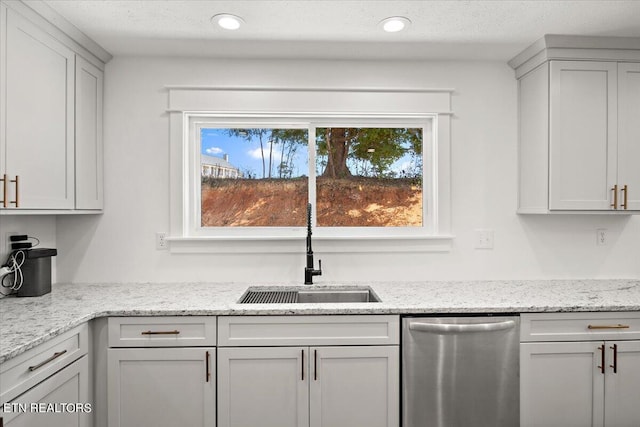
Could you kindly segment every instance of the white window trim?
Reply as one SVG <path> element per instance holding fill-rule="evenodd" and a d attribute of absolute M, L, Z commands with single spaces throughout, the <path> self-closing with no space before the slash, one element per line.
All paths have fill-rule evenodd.
<path fill-rule="evenodd" d="M 329 123 L 335 126 L 341 123 L 372 125 L 372 119 L 379 119 L 381 123 L 404 123 L 415 127 L 416 120 L 432 120 L 432 132 L 437 144 L 423 145 L 423 151 L 429 150 L 433 163 L 424 162 L 423 166 L 431 175 L 428 180 L 425 174 L 425 209 L 429 209 L 422 218 L 430 223 L 417 234 L 416 227 L 394 227 L 390 234 L 389 228 L 378 232 L 361 226 L 356 233 L 343 234 L 342 228 L 321 227 L 314 231 L 314 248 L 319 252 L 440 252 L 450 250 L 452 237 L 451 229 L 450 164 L 450 99 L 452 90 L 411 90 L 305 89 L 169 87 L 170 144 L 170 251 L 175 252 L 198 253 L 206 252 L 215 253 L 297 253 L 304 247 L 305 227 L 282 228 L 252 227 L 249 232 L 239 232 L 235 229 L 212 236 L 199 235 L 193 231 L 194 214 L 193 179 L 189 173 L 194 156 L 189 139 L 191 119 L 206 117 L 232 122 L 268 121 L 269 117 L 286 124 L 288 117 L 294 123 L 312 122 L 313 127 Z M 393 111 L 385 111 L 375 105 L 393 105 Z M 326 113 L 332 105 L 340 105 L 340 111 Z M 251 106 L 250 111 L 242 106 Z M 292 108 L 285 112 L 283 107 Z M 315 185 L 310 178 L 309 185 Z"/>

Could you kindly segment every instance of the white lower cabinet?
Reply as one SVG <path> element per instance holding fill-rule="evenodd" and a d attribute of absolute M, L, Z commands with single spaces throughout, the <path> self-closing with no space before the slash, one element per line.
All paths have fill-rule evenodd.
<path fill-rule="evenodd" d="M 218 353 L 218 414 L 219 426 L 304 427 L 394 426 L 398 424 L 398 346 L 345 346 L 341 347 L 295 347 L 219 348 Z"/>
<path fill-rule="evenodd" d="M 609 360 L 609 369 L 605 379 L 605 426 L 625 426 L 634 427 L 640 425 L 640 341 L 622 341 L 618 342 L 605 342 L 610 352 L 614 349 L 610 347 L 616 346 L 617 357 L 616 361 L 616 372 L 612 372 L 612 364 Z"/>
<path fill-rule="evenodd" d="M 88 325 L 84 324 L 61 334 L 0 364 L 0 426 L 24 427 L 91 427 L 93 407 L 91 397 L 92 377 L 89 371 Z"/>
<path fill-rule="evenodd" d="M 522 315 L 523 327 L 521 339 L 532 341 L 520 343 L 521 427 L 547 427 L 551 426 L 574 427 L 640 427 L 640 340 L 628 339 L 615 340 L 611 338 L 634 338 L 640 334 L 639 314 L 612 315 L 588 313 L 582 314 Z"/>
<path fill-rule="evenodd" d="M 11 412 L 4 412 L 3 417 L 4 426 L 9 427 L 89 427 L 92 409 L 88 401 L 89 376 L 88 355 L 81 358 L 26 392 L 11 402 Z"/>
<path fill-rule="evenodd" d="M 218 378 L 218 427 L 352 427 L 356 426 L 379 427 L 395 427 L 399 425 L 399 351 L 398 340 L 399 326 L 397 316 L 267 316 L 263 317 L 219 317 Z M 284 342 L 308 345 L 287 346 Z M 347 345 L 349 341 L 362 345 Z M 238 345 L 227 347 L 231 343 Z"/>
<path fill-rule="evenodd" d="M 212 374 L 215 363 L 215 348 L 152 348 L 108 349 L 108 370 L 109 374 L 108 393 L 108 418 L 110 427 L 173 427 L 177 426 L 202 427 L 215 427 L 215 378 Z"/>
<path fill-rule="evenodd" d="M 215 373 L 216 359 L 216 318 L 205 316 L 168 317 L 112 317 L 108 319 L 108 339 L 110 347 L 107 351 L 107 415 L 109 427 L 216 427 L 216 377 Z"/>
<path fill-rule="evenodd" d="M 399 422 L 399 350 L 397 346 L 357 347 L 319 347 L 310 349 L 314 356 L 313 369 L 313 378 L 309 377 L 310 389 L 310 427 L 350 427 L 354 426 L 383 427 L 396 426 Z"/>
<path fill-rule="evenodd" d="M 604 414 L 604 375 L 600 374 L 599 365 L 600 351 L 597 343 L 589 342 L 565 343 L 524 343 L 520 345 L 521 357 L 521 427 L 542 427 L 555 426 L 572 427 L 603 426 Z"/>
<path fill-rule="evenodd" d="M 308 409 L 309 405 L 308 360 L 308 350 L 302 347 L 278 347 L 248 348 L 218 348 L 218 426 L 309 427 Z"/>

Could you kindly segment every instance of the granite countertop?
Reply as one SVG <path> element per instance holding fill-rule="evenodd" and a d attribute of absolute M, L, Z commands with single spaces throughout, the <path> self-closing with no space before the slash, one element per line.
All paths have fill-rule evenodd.
<path fill-rule="evenodd" d="M 96 317 L 109 316 L 206 315 L 266 315 L 355 314 L 499 313 L 592 311 L 640 311 L 640 280 L 529 280 L 525 281 L 509 280 L 505 281 L 482 281 L 369 283 L 382 302 L 376 303 L 286 304 L 237 304 L 238 299 L 251 284 L 244 283 L 102 284 L 55 284 L 50 294 L 32 298 L 4 298 L 0 300 L 0 364 L 47 340 Z M 339 284 L 330 287 L 359 286 L 363 284 Z M 307 286 L 292 286 L 292 288 L 311 288 Z M 313 287 L 326 287 L 321 284 Z"/>

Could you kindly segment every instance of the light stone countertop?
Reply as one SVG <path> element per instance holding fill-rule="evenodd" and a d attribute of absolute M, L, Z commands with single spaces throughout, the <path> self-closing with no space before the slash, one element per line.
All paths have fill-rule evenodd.
<path fill-rule="evenodd" d="M 0 298 L 0 364 L 45 341 L 96 317 L 109 316 L 235 315 L 371 314 L 497 313 L 600 311 L 640 311 L 640 280 L 504 280 L 506 281 L 403 282 L 367 283 L 383 301 L 378 303 L 272 304 L 236 304 L 238 300 L 251 283 L 184 283 L 162 284 L 143 283 L 119 284 L 54 284 L 50 294 L 31 298 Z M 363 283 L 344 283 L 330 287 L 363 286 Z M 309 289 L 309 285 L 290 287 Z M 319 284 L 312 287 L 327 287 Z"/>

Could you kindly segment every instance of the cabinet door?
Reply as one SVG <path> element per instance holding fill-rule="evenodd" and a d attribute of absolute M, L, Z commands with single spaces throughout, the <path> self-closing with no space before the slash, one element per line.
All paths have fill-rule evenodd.
<path fill-rule="evenodd" d="M 308 398 L 309 394 L 308 371 L 308 347 L 245 347 L 241 348 L 218 348 L 218 427 L 247 427 L 251 426 L 270 427 L 304 427 L 309 425 Z"/>
<path fill-rule="evenodd" d="M 6 62 L 2 62 L 6 69 L 4 98 L 6 119 L 5 126 L 5 153 L 6 172 L 11 180 L 18 175 L 18 183 L 12 183 L 7 190 L 9 200 L 17 200 L 20 208 L 31 209 L 72 209 L 74 205 L 74 90 L 75 56 L 73 52 L 12 10 L 7 10 Z"/>
<path fill-rule="evenodd" d="M 310 427 L 351 427 L 356 426 L 379 427 L 399 426 L 399 353 L 397 346 L 362 346 L 360 347 L 321 347 L 311 348 L 310 407 Z"/>
<path fill-rule="evenodd" d="M 6 158 L 5 154 L 6 150 L 6 79 L 6 71 L 4 65 L 6 62 L 6 38 L 7 34 L 6 30 L 7 22 L 7 7 L 2 3 L 0 3 L 0 62 L 3 66 L 0 66 L 0 175 L 4 175 L 6 172 Z M 5 197 L 4 190 L 4 186 L 0 186 L 0 209 L 3 208 L 3 202 Z"/>
<path fill-rule="evenodd" d="M 640 63 L 618 63 L 619 106 L 618 113 L 618 184 L 620 188 L 627 184 L 628 210 L 640 210 L 640 87 Z"/>
<path fill-rule="evenodd" d="M 556 342 L 554 343 L 521 343 L 520 348 L 520 361 L 521 427 L 547 427 L 551 426 L 574 427 L 602 427 L 604 420 L 604 375 L 601 371 L 603 342 Z"/>
<path fill-rule="evenodd" d="M 550 74 L 550 159 L 549 206 L 550 210 L 610 210 L 612 195 L 611 189 L 616 182 L 617 136 L 617 64 L 609 62 L 562 61 L 551 61 Z"/>
<path fill-rule="evenodd" d="M 75 119 L 75 166 L 76 170 L 75 183 L 75 209 L 103 209 L 103 153 L 102 130 L 103 102 L 103 71 L 99 69 L 81 57 L 76 56 L 76 65 L 75 98 L 76 102 Z"/>
<path fill-rule="evenodd" d="M 605 382 L 605 427 L 635 427 L 640 425 L 640 407 L 639 403 L 640 389 L 640 341 L 618 341 L 614 342 L 606 342 L 608 353 L 607 365 L 609 365 Z M 613 369 L 615 360 L 616 373 Z M 614 360 L 614 351 L 617 355 Z"/>
<path fill-rule="evenodd" d="M 195 427 L 215 427 L 215 375 L 213 375 L 215 364 L 215 348 L 142 348 L 138 349 L 108 349 L 108 427 L 138 427 L 143 426 L 166 427 L 184 426 Z"/>
<path fill-rule="evenodd" d="M 90 425 L 91 411 L 88 400 L 89 396 L 89 378 L 88 357 L 84 356 L 23 394 L 10 403 L 11 411 L 3 413 L 5 427 L 86 427 Z M 37 403 L 48 404 L 81 404 L 83 409 L 77 410 L 70 410 L 59 407 L 46 405 L 34 407 Z"/>

